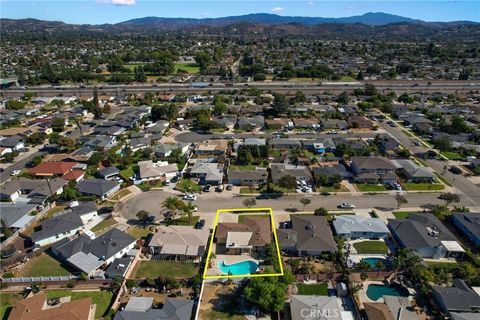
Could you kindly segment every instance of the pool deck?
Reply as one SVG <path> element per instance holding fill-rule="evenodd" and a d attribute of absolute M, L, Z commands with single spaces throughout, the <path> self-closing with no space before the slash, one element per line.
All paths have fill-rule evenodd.
<path fill-rule="evenodd" d="M 212 268 L 207 269 L 207 275 L 210 276 L 222 275 L 226 275 L 226 273 L 224 273 L 218 268 L 218 264 L 220 261 L 224 261 L 227 265 L 233 264 L 244 261 L 253 261 L 258 264 L 262 261 L 254 259 L 248 254 L 243 254 L 241 255 L 216 255 L 216 259 L 212 259 Z"/>
<path fill-rule="evenodd" d="M 366 292 L 368 288 L 368 286 L 372 284 L 377 285 L 384 285 L 386 284 L 381 281 L 375 281 L 367 280 L 363 282 L 363 287 L 359 292 L 358 294 L 360 299 L 360 303 L 359 308 L 364 309 L 363 303 L 366 302 L 384 303 L 384 301 L 383 297 L 378 299 L 379 300 L 372 300 L 367 296 Z"/>

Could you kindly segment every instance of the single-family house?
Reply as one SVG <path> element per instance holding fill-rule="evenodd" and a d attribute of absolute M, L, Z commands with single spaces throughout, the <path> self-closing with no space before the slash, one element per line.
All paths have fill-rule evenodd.
<path fill-rule="evenodd" d="M 156 309 L 152 308 L 153 302 L 153 297 L 130 297 L 129 301 L 123 310 L 117 312 L 113 320 L 187 320 L 191 319 L 194 305 L 193 300 L 180 299 L 176 298 L 167 298 L 161 309 Z"/>
<path fill-rule="evenodd" d="M 218 139 L 220 140 L 210 140 L 203 142 L 198 142 L 195 148 L 194 153 L 198 155 L 205 155 L 209 156 L 216 155 L 225 155 L 227 151 L 228 145 L 228 141 L 226 140 L 222 140 Z"/>
<path fill-rule="evenodd" d="M 385 239 L 390 236 L 390 232 L 388 228 L 382 220 L 378 218 L 373 218 L 364 216 L 356 215 L 340 215 L 335 217 L 335 219 L 333 222 L 333 226 L 336 234 L 341 237 L 353 239 Z"/>
<path fill-rule="evenodd" d="M 19 151 L 25 147 L 22 137 L 18 136 L 11 136 L 1 139 L 0 140 L 0 147 L 7 148 L 13 151 Z"/>
<path fill-rule="evenodd" d="M 304 181 L 308 183 L 312 183 L 313 179 L 312 175 L 310 171 L 306 166 L 286 164 L 282 163 L 272 163 L 271 166 L 271 177 L 273 183 L 278 184 L 281 179 L 285 176 L 290 175 L 295 177 L 297 181 Z"/>
<path fill-rule="evenodd" d="M 77 269 L 89 275 L 93 274 L 100 267 L 109 265 L 117 258 L 121 258 L 130 250 L 134 248 L 136 240 L 135 238 L 116 228 L 114 228 L 93 239 L 85 233 L 72 239 L 66 238 L 54 244 L 52 248 L 53 253 L 70 264 Z"/>
<path fill-rule="evenodd" d="M 290 316 L 292 320 L 311 320 L 315 319 L 344 320 L 354 319 L 351 311 L 347 311 L 341 306 L 338 298 L 334 296 L 304 295 L 292 295 L 290 302 Z"/>
<path fill-rule="evenodd" d="M 115 178 L 119 176 L 120 172 L 120 171 L 117 167 L 113 166 L 109 166 L 101 169 L 97 171 L 97 174 L 100 178 L 110 180 Z"/>
<path fill-rule="evenodd" d="M 461 279 L 453 279 L 453 287 L 444 287 L 434 286 L 432 289 L 432 296 L 442 312 L 445 314 L 449 314 L 451 312 L 460 312 L 475 313 L 479 316 L 480 308 L 480 295 L 476 292 Z"/>
<path fill-rule="evenodd" d="M 338 250 L 329 225 L 325 218 L 326 217 L 311 215 L 290 215 L 291 224 L 291 228 L 287 229 L 277 229 L 277 237 L 280 250 L 296 256 L 319 256 L 324 253 L 332 253 Z"/>
<path fill-rule="evenodd" d="M 190 226 L 159 226 L 156 231 L 150 239 L 147 245 L 152 255 L 160 258 L 197 261 L 200 261 L 204 255 L 206 249 L 210 231 L 208 228 L 202 229 L 195 229 Z"/>
<path fill-rule="evenodd" d="M 267 182 L 268 174 L 266 168 L 257 167 L 253 170 L 231 170 L 229 169 L 227 174 L 228 178 L 228 183 L 239 186 L 242 185 L 244 186 L 259 185 L 265 184 Z"/>
<path fill-rule="evenodd" d="M 195 162 L 193 166 L 189 170 L 189 175 L 193 178 L 198 179 L 199 183 L 202 184 L 220 185 L 223 181 L 224 171 L 224 167 L 218 163 Z"/>
<path fill-rule="evenodd" d="M 410 214 L 407 219 L 388 219 L 388 226 L 393 237 L 402 248 L 408 248 L 412 250 L 422 258 L 436 259 L 443 258 L 460 258 L 464 256 L 465 251 L 459 243 L 455 236 L 443 225 L 441 221 L 432 214 Z"/>
<path fill-rule="evenodd" d="M 120 184 L 114 181 L 102 179 L 87 179 L 79 182 L 76 186 L 77 190 L 83 194 L 88 195 L 92 195 L 96 196 L 101 199 L 106 199 L 114 193 L 120 190 Z"/>
<path fill-rule="evenodd" d="M 435 176 L 433 172 L 430 168 L 424 167 L 418 165 L 413 161 L 409 159 L 396 159 L 391 161 L 397 168 L 398 174 L 405 177 L 406 181 L 411 182 L 417 183 L 426 182 L 432 182 L 435 180 Z"/>
<path fill-rule="evenodd" d="M 92 219 L 98 215 L 98 210 L 95 201 L 74 201 L 72 202 L 71 202 L 69 207 L 62 212 L 65 213 L 73 213 L 79 216 L 84 224 L 86 224 L 91 221 L 92 221 Z"/>
<path fill-rule="evenodd" d="M 167 161 L 162 161 L 154 162 L 151 160 L 142 161 L 138 162 L 139 172 L 139 180 L 143 182 L 146 181 L 151 181 L 155 180 L 168 181 L 174 177 L 178 175 L 178 167 L 176 163 L 169 164 Z"/>
<path fill-rule="evenodd" d="M 275 138 L 277 139 L 270 139 L 269 144 L 270 148 L 281 150 L 293 150 L 299 148 L 303 147 L 302 146 L 301 142 L 297 139 Z"/>
<path fill-rule="evenodd" d="M 84 228 L 84 224 L 82 220 L 79 215 L 73 212 L 68 213 L 60 214 L 44 220 L 40 224 L 39 229 L 35 230 L 30 237 L 33 243 L 37 246 L 46 246 L 66 238 L 70 237 L 74 235 Z"/>
<path fill-rule="evenodd" d="M 1 228 L 7 228 L 13 231 L 20 231 L 24 230 L 27 226 L 31 224 L 35 217 L 29 214 L 36 209 L 36 205 L 23 202 L 18 202 L 16 203 L 2 203 L 0 213 Z M 4 232 L 2 229 L 2 233 Z"/>
<path fill-rule="evenodd" d="M 358 183 L 369 183 L 374 184 L 381 183 L 388 184 L 393 183 L 397 181 L 397 177 L 395 174 L 396 167 L 389 159 L 382 157 L 374 156 L 370 157 L 362 156 L 355 156 L 350 158 L 350 165 L 351 170 L 355 175 L 355 181 Z"/>
<path fill-rule="evenodd" d="M 456 212 L 452 214 L 451 219 L 452 223 L 458 228 L 463 235 L 464 235 L 478 247 L 480 247 L 480 213 L 476 212 L 476 213 L 471 212 L 467 213 L 461 212 Z"/>

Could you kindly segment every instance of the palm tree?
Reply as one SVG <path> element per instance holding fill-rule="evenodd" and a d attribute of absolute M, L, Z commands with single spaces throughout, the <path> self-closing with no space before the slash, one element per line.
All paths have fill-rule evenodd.
<path fill-rule="evenodd" d="M 193 216 L 193 212 L 195 208 L 195 206 L 190 202 L 188 202 L 188 203 L 184 205 L 182 209 L 185 215 L 186 214 L 188 217 L 190 226 L 192 224 Z"/>
<path fill-rule="evenodd" d="M 175 217 L 178 209 L 182 209 L 185 205 L 185 203 L 183 201 L 176 197 L 168 197 L 163 201 L 162 206 L 163 207 L 171 211 L 173 215 L 173 217 Z"/>

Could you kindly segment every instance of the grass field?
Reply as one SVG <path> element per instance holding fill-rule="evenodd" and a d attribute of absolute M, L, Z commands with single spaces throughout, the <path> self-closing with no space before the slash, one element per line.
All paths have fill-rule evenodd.
<path fill-rule="evenodd" d="M 102 231 L 109 227 L 114 225 L 118 223 L 117 222 L 113 217 L 110 217 L 105 219 L 96 225 L 90 230 L 98 235 L 102 233 Z"/>
<path fill-rule="evenodd" d="M 132 227 L 134 228 L 130 228 L 127 233 L 137 239 L 146 238 L 150 231 L 148 227 Z"/>
<path fill-rule="evenodd" d="M 175 63 L 175 68 L 174 73 L 177 73 L 179 69 L 181 69 L 186 71 L 189 73 L 195 74 L 200 72 L 200 70 L 199 66 L 195 63 Z"/>
<path fill-rule="evenodd" d="M 388 252 L 388 248 L 384 241 L 380 241 L 370 240 L 372 241 L 367 241 L 357 242 L 353 244 L 353 246 L 357 251 L 360 254 L 387 254 Z"/>
<path fill-rule="evenodd" d="M 60 297 L 71 296 L 71 300 L 77 300 L 88 297 L 92 297 L 92 303 L 96 305 L 96 309 L 95 318 L 97 319 L 103 317 L 107 313 L 112 302 L 113 297 L 113 293 L 109 291 L 92 291 L 78 292 L 67 290 L 55 290 L 51 291 L 47 291 L 48 298 L 55 298 Z"/>
<path fill-rule="evenodd" d="M 295 286 L 297 286 L 299 295 L 316 295 L 327 296 L 328 294 L 328 285 L 327 283 L 313 284 L 307 284 L 299 283 Z"/>
<path fill-rule="evenodd" d="M 398 219 L 407 219 L 409 215 L 413 213 L 418 213 L 416 212 L 399 211 L 395 211 L 397 212 L 393 212 L 393 215 Z"/>
<path fill-rule="evenodd" d="M 10 312 L 10 308 L 13 306 L 16 301 L 23 299 L 23 296 L 19 294 L 13 293 L 0 293 L 0 320 L 7 320 Z"/>
<path fill-rule="evenodd" d="M 359 191 L 364 192 L 374 192 L 385 191 L 387 190 L 384 185 L 366 184 L 358 184 L 356 185 Z"/>
<path fill-rule="evenodd" d="M 460 154 L 455 152 L 451 152 L 445 151 L 441 153 L 450 160 L 462 160 L 465 158 Z"/>
<path fill-rule="evenodd" d="M 200 192 L 201 188 L 198 184 L 193 181 L 189 179 L 183 179 L 176 184 L 176 189 L 183 192 Z"/>
<path fill-rule="evenodd" d="M 175 278 L 188 278 L 192 277 L 197 274 L 199 270 L 196 268 L 194 263 L 167 262 L 161 261 L 141 261 L 135 268 L 133 277 L 141 279 L 150 277 L 152 278 L 156 278 L 160 275 Z"/>
<path fill-rule="evenodd" d="M 21 270 L 18 275 L 24 277 L 52 276 L 67 276 L 72 274 L 63 267 L 61 263 L 46 253 L 39 256 L 29 260 L 24 266 Z"/>
<path fill-rule="evenodd" d="M 404 189 L 410 191 L 424 191 L 433 190 L 431 191 L 438 190 L 442 190 L 446 187 L 442 184 L 438 183 L 404 183 L 403 186 Z"/>

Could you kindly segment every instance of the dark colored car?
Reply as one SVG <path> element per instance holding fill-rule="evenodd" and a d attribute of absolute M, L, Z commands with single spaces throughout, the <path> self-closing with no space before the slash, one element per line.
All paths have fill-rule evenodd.
<path fill-rule="evenodd" d="M 451 166 L 449 170 L 454 174 L 461 174 L 462 172 L 462 171 L 459 167 L 455 166 Z"/>
<path fill-rule="evenodd" d="M 196 229 L 203 229 L 205 225 L 205 221 L 206 220 L 202 219 L 198 221 L 195 226 Z"/>
<path fill-rule="evenodd" d="M 259 200 L 269 199 L 269 195 L 267 194 L 261 194 L 257 196 L 256 199 Z"/>

